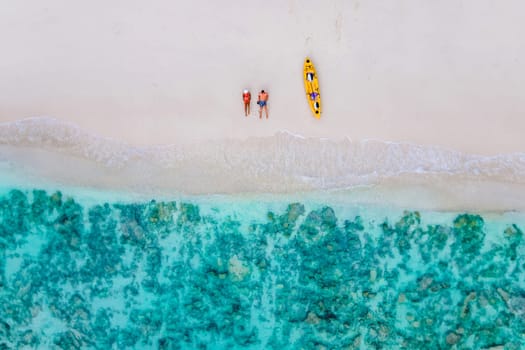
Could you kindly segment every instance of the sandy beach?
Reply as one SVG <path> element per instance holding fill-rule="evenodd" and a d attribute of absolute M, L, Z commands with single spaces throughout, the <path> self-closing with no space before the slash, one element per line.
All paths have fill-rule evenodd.
<path fill-rule="evenodd" d="M 435 4 L 406 1 L 386 4 L 380 1 L 332 1 L 322 5 L 313 1 L 267 1 L 264 6 L 238 1 L 229 2 L 228 6 L 212 1 L 179 2 L 154 1 L 147 4 L 137 1 L 73 3 L 59 0 L 45 2 L 29 1 L 10 4 L 0 13 L 0 37 L 3 43 L 0 65 L 1 70 L 0 121 L 5 122 L 36 116 L 47 116 L 74 123 L 88 132 L 137 145 L 185 143 L 200 140 L 270 136 L 283 129 L 304 136 L 359 140 L 370 139 L 440 146 L 469 153 L 490 155 L 525 151 L 524 126 L 525 100 L 521 98 L 525 79 L 523 64 L 525 49 L 520 40 L 525 31 L 520 16 L 525 7 L 519 0 L 497 5 L 490 1 L 443 1 Z M 323 104 L 323 117 L 319 122 L 311 117 L 304 95 L 302 79 L 302 63 L 305 56 L 310 56 L 318 68 Z M 252 116 L 244 118 L 240 94 L 246 86 L 254 94 L 262 88 L 270 92 L 270 119 L 261 121 L 256 116 L 256 105 L 252 101 Z"/>
<path fill-rule="evenodd" d="M 138 192 L 150 196 L 190 194 L 296 193 L 312 191 L 347 191 L 364 203 L 392 203 L 434 209 L 523 210 L 520 199 L 525 195 L 525 130 L 524 69 L 525 48 L 519 39 L 525 34 L 519 15 L 525 8 L 519 0 L 497 5 L 489 1 L 422 3 L 411 1 L 385 4 L 379 1 L 332 1 L 320 7 L 313 1 L 267 1 L 263 7 L 234 0 L 227 7 L 213 1 L 180 2 L 156 1 L 146 4 L 136 1 L 106 3 L 101 1 L 79 4 L 53 0 L 43 3 L 32 1 L 14 4 L 0 13 L 0 37 L 5 46 L 0 61 L 3 77 L 0 82 L 0 159 L 5 178 L 25 179 L 28 188 L 45 180 L 65 185 Z M 318 69 L 323 107 L 322 119 L 313 118 L 305 100 L 301 66 L 306 56 L 311 57 Z M 244 117 L 241 92 L 246 87 L 255 95 L 261 89 L 268 90 L 270 119 L 260 120 L 254 100 L 250 117 Z"/>

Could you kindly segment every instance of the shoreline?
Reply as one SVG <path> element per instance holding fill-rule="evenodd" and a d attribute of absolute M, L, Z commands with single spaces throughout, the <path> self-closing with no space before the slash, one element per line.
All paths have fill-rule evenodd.
<path fill-rule="evenodd" d="M 493 156 L 508 154 L 525 153 L 525 138 L 506 140 L 504 134 L 494 134 L 487 138 L 481 137 L 466 138 L 462 136 L 451 137 L 446 131 L 442 133 L 433 129 L 426 130 L 422 135 L 413 132 L 405 133 L 401 124 L 391 130 L 379 129 L 372 131 L 374 127 L 368 123 L 361 123 L 354 126 L 365 126 L 368 130 L 364 133 L 345 132 L 349 127 L 348 122 L 340 129 L 334 123 L 327 129 L 323 127 L 318 128 L 313 124 L 325 122 L 306 119 L 306 124 L 299 128 L 294 122 L 274 122 L 272 118 L 260 120 L 253 112 L 249 118 L 240 115 L 236 116 L 237 122 L 233 122 L 231 117 L 227 123 L 227 127 L 215 125 L 206 130 L 199 130 L 200 126 L 176 118 L 172 121 L 180 124 L 176 126 L 162 124 L 144 127 L 144 120 L 152 123 L 153 119 L 124 121 L 120 121 L 121 125 L 114 125 L 114 121 L 103 118 L 87 118 L 90 120 L 75 118 L 60 118 L 44 116 L 35 116 L 19 118 L 7 118 L 0 115 L 0 128 L 13 126 L 22 123 L 31 124 L 34 120 L 38 124 L 42 121 L 62 127 L 77 128 L 78 132 L 115 143 L 137 148 L 160 147 L 179 145 L 198 145 L 204 142 L 238 141 L 243 142 L 260 138 L 271 138 L 278 134 L 288 134 L 298 138 L 337 141 L 348 140 L 352 142 L 377 142 L 439 148 L 440 149 L 472 155 Z M 525 122 L 521 121 L 512 128 L 525 128 Z"/>
<path fill-rule="evenodd" d="M 242 192 L 220 193 L 184 193 L 162 188 L 115 187 L 99 182 L 90 184 L 75 182 L 63 178 L 54 180 L 46 179 L 39 182 L 29 182 L 18 174 L 16 180 L 9 182 L 1 170 L 2 183 L 0 190 L 4 192 L 13 189 L 25 191 L 44 190 L 50 193 L 59 191 L 68 197 L 80 194 L 84 199 L 97 202 L 101 200 L 125 203 L 159 201 L 179 201 L 211 203 L 221 203 L 233 200 L 248 203 L 258 202 L 287 204 L 296 202 L 343 207 L 380 210 L 419 211 L 426 211 L 446 213 L 467 213 L 493 215 L 514 214 L 525 215 L 525 205 L 522 199 L 525 194 L 525 185 L 505 182 L 449 179 L 436 177 L 431 179 L 420 178 L 409 182 L 403 178 L 389 179 L 379 184 L 354 186 L 354 188 L 325 190 L 307 190 L 292 192 Z"/>
<path fill-rule="evenodd" d="M 236 135 L 232 136 L 227 134 L 217 135 L 211 137 L 195 134 L 183 139 L 163 143 L 159 140 L 150 140 L 151 142 L 137 142 L 127 133 L 118 132 L 111 130 L 114 134 L 110 137 L 104 133 L 98 133 L 89 128 L 84 128 L 70 119 L 63 120 L 54 117 L 42 116 L 29 117 L 4 121 L 0 118 L 0 144 L 19 144 L 23 146 L 36 142 L 42 142 L 54 147 L 60 147 L 91 142 L 97 142 L 117 145 L 122 148 L 142 150 L 158 148 L 181 147 L 188 147 L 217 142 L 248 143 L 254 141 L 274 138 L 280 135 L 286 135 L 299 140 L 308 140 L 322 142 L 348 142 L 357 144 L 376 143 L 395 145 L 402 145 L 432 149 L 471 156 L 489 157 L 511 155 L 525 155 L 525 140 L 524 147 L 505 152 L 504 148 L 492 148 L 491 152 L 486 152 L 481 149 L 470 153 L 464 149 L 425 142 L 419 143 L 413 140 L 399 141 L 369 137 L 353 138 L 347 135 L 338 135 L 314 136 L 301 133 L 292 129 L 264 129 L 262 133 L 255 132 L 251 134 Z M 105 125 L 100 121 L 99 126 Z"/>
<path fill-rule="evenodd" d="M 244 140 L 207 141 L 197 145 L 135 146 L 96 136 L 71 125 L 49 120 L 33 119 L 30 123 L 0 124 L 0 165 L 2 184 L 33 188 L 42 185 L 48 188 L 69 188 L 121 193 L 142 198 L 235 196 L 241 198 L 272 196 L 291 199 L 305 196 L 343 198 L 352 198 L 355 204 L 374 205 L 389 205 L 440 210 L 518 211 L 525 212 L 525 205 L 521 199 L 525 197 L 525 154 L 519 153 L 496 156 L 468 155 L 435 147 L 374 141 L 360 142 L 345 140 L 314 139 L 288 133 L 281 133 L 269 138 L 255 138 Z"/>

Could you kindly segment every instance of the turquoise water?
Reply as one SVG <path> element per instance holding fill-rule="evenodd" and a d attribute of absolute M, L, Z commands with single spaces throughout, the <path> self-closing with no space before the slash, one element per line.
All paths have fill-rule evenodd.
<path fill-rule="evenodd" d="M 260 199 L 228 196 L 149 201 L 124 200 L 40 190 L 5 189 L 0 195 L 0 349 L 41 348 L 68 349 L 84 348 L 99 349 L 375 349 L 480 349 L 484 348 L 519 349 L 525 346 L 524 238 L 525 216 L 520 213 L 450 213 L 361 206 L 347 202 L 328 203 L 316 200 L 315 196 L 301 201 L 287 201 L 285 197 Z"/>

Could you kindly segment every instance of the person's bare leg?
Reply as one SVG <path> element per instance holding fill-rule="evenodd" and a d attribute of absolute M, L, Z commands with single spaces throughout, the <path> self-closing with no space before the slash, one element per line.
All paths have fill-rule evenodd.
<path fill-rule="evenodd" d="M 259 118 L 262 119 L 262 115 L 263 107 L 260 107 L 259 114 Z"/>
<path fill-rule="evenodd" d="M 266 119 L 268 119 L 268 112 L 266 104 L 264 107 L 266 116 Z"/>
<path fill-rule="evenodd" d="M 244 104 L 244 109 L 246 118 L 248 115 L 248 104 Z"/>

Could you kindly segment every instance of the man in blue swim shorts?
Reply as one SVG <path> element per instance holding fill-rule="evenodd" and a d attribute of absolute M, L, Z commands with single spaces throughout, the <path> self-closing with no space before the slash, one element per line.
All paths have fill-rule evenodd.
<path fill-rule="evenodd" d="M 262 112 L 264 108 L 266 115 L 266 119 L 268 119 L 268 113 L 267 106 L 268 94 L 263 90 L 262 89 L 258 96 L 258 100 L 257 103 L 260 107 L 259 114 L 259 118 L 262 119 Z"/>

